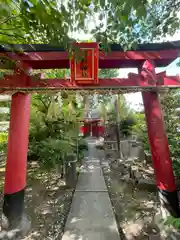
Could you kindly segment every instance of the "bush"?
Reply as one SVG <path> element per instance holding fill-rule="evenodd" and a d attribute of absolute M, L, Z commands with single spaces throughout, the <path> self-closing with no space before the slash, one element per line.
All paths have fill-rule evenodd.
<path fill-rule="evenodd" d="M 88 150 L 88 146 L 85 140 L 83 138 L 79 140 L 78 147 L 78 151 L 81 152 L 82 151 L 83 152 Z"/>
<path fill-rule="evenodd" d="M 0 133 L 0 152 L 5 152 L 7 148 L 8 137 L 8 133 L 4 132 L 2 133 Z"/>
<path fill-rule="evenodd" d="M 66 158 L 67 154 L 74 155 L 74 146 L 68 141 L 57 139 L 49 138 L 39 142 L 35 141 L 30 145 L 29 150 L 29 159 L 33 159 L 31 158 L 38 160 L 41 166 L 45 168 L 50 169 L 58 165 L 64 165 L 64 163 L 66 160 Z"/>
<path fill-rule="evenodd" d="M 128 117 L 126 118 L 122 120 L 121 119 L 120 126 L 120 130 L 123 136 L 127 137 L 131 135 L 132 134 L 133 126 L 134 126 L 136 122 L 135 122 L 134 118 L 130 117 Z"/>
<path fill-rule="evenodd" d="M 30 161 L 34 160 L 39 162 L 42 167 L 43 165 L 47 168 L 52 168 L 56 166 L 57 164 L 60 165 L 64 165 L 66 158 L 67 155 L 74 155 L 76 159 L 76 155 L 78 152 L 78 159 L 76 160 L 81 160 L 84 156 L 84 151 L 88 150 L 88 147 L 86 142 L 81 138 L 79 139 L 78 144 L 78 150 L 77 147 L 77 139 L 74 137 L 70 137 L 64 136 L 64 140 L 59 132 L 57 128 L 56 133 L 57 137 L 55 139 L 55 134 L 54 132 L 53 137 L 48 137 L 47 130 L 43 129 L 39 129 L 39 132 L 38 130 L 34 136 L 34 132 L 30 138 L 28 156 L 28 160 Z"/>
<path fill-rule="evenodd" d="M 8 139 L 8 133 L 4 132 L 3 132 L 1 133 L 0 134 L 0 143 L 7 143 Z"/>
<path fill-rule="evenodd" d="M 69 99 L 64 99 L 63 107 L 59 108 L 58 95 L 40 95 L 38 94 L 34 96 L 32 103 L 31 119 L 30 126 L 29 142 L 28 161 L 34 160 L 38 161 L 40 165 L 48 169 L 52 168 L 56 166 L 64 166 L 64 165 L 68 155 L 73 155 L 76 160 L 77 153 L 79 154 L 78 159 L 83 158 L 83 153 L 87 148 L 86 143 L 78 136 L 79 130 L 79 124 L 73 114 L 69 114 Z M 77 150 L 77 138 L 79 138 L 79 145 Z M 71 97 L 73 100 L 73 96 L 67 96 L 65 97 Z M 73 107 L 76 108 L 76 106 Z"/>
<path fill-rule="evenodd" d="M 148 134 L 145 118 L 145 114 L 143 113 L 137 113 L 135 116 L 136 122 L 134 126 L 132 127 L 133 129 L 133 133 L 137 138 L 137 140 L 143 144 L 143 146 L 144 150 L 150 152 L 150 147 L 148 139 Z"/>
<path fill-rule="evenodd" d="M 178 218 L 172 217 L 174 216 L 169 216 L 165 222 L 165 225 L 172 226 L 176 229 L 179 230 L 180 230 L 180 219 Z"/>

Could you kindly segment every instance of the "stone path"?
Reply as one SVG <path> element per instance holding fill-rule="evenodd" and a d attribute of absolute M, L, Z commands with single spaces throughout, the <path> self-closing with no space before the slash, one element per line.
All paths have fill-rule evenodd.
<path fill-rule="evenodd" d="M 95 139 L 88 139 L 89 156 L 82 167 L 74 195 L 70 212 L 66 223 L 65 230 L 62 240 L 120 240 L 118 230 L 107 189 L 98 157 L 97 151 L 95 147 Z"/>

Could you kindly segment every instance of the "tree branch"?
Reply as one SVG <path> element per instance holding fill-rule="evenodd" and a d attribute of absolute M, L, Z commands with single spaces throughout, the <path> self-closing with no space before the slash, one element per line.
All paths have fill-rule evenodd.
<path fill-rule="evenodd" d="M 167 4 L 169 8 L 173 8 L 177 10 L 178 9 L 180 8 L 180 1 L 176 0 L 178 1 L 171 1 Z"/>
<path fill-rule="evenodd" d="M 17 38 L 17 37 L 25 40 L 27 39 L 22 36 L 16 35 L 18 34 L 13 35 L 11 34 L 0 32 L 0 35 L 2 35 L 16 38 Z"/>
<path fill-rule="evenodd" d="M 0 22 L 0 25 L 8 22 L 9 20 L 19 17 L 19 15 L 17 16 L 11 16 L 4 20 L 5 21 Z"/>
<path fill-rule="evenodd" d="M 21 28 L 22 28 L 22 26 L 18 26 L 14 28 L 0 28 L 0 30 L 3 30 L 1 31 L 5 30 L 6 31 L 11 30 L 15 30 Z"/>
<path fill-rule="evenodd" d="M 46 109 L 47 111 L 49 107 L 50 106 L 46 105 L 46 104 L 42 99 L 41 97 L 40 99 L 39 99 Z"/>

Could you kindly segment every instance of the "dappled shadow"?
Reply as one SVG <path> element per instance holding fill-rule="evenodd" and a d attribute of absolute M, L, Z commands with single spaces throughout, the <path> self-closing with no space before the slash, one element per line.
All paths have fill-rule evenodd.
<path fill-rule="evenodd" d="M 66 189 L 64 182 L 56 171 L 49 172 L 39 171 L 30 168 L 28 174 L 28 183 L 25 202 L 26 210 L 32 222 L 32 226 L 31 231 L 25 239 L 35 240 L 61 239 L 65 223 L 70 207 L 73 193 L 73 189 Z M 107 192 L 104 192 L 107 186 L 98 183 L 95 172 L 102 175 L 103 182 L 103 174 L 100 166 L 93 167 L 98 164 L 97 159 L 97 154 L 90 148 L 92 154 L 91 161 L 85 163 L 84 169 L 82 166 L 81 173 L 77 186 L 77 191 L 81 180 L 84 184 L 83 188 L 79 188 L 80 191 L 75 192 L 74 199 L 75 205 L 71 204 L 77 212 L 71 218 L 67 219 L 68 227 L 66 230 L 64 239 L 78 240 L 82 239 L 84 240 L 92 238 L 97 239 L 108 239 L 119 240 L 113 223 L 108 219 L 113 219 L 112 212 L 105 208 L 107 199 Z M 104 173 L 105 179 L 108 187 L 110 196 L 121 237 L 121 240 L 144 240 L 149 239 L 148 235 L 160 232 L 154 221 L 154 217 L 158 209 L 158 202 L 155 194 L 147 191 L 140 191 L 133 185 L 120 181 L 119 172 L 104 166 Z M 90 192 L 86 192 L 86 190 L 95 190 L 95 193 Z M 86 199 L 92 198 L 91 205 Z M 86 226 L 83 231 L 82 225 Z M 91 183 L 88 178 L 91 176 Z"/>
<path fill-rule="evenodd" d="M 118 240 L 120 239 L 116 223 L 105 183 L 101 166 L 98 157 L 98 152 L 95 148 L 95 141 L 88 141 L 89 151 L 89 159 L 84 164 L 84 166 L 82 166 L 78 181 L 74 195 L 72 204 L 70 212 L 66 223 L 65 232 L 63 236 L 62 240 L 77 240 L 84 239 L 82 240 L 97 239 L 108 239 Z"/>
<path fill-rule="evenodd" d="M 85 229 L 83 233 L 82 230 L 76 229 L 73 230 L 71 229 L 65 233 L 64 238 L 61 239 L 63 240 L 67 239 L 72 240 L 82 240 L 80 239 L 86 240 L 93 239 L 97 239 L 110 240 L 108 239 L 118 240 L 120 239 L 118 235 L 117 236 L 117 231 L 113 231 L 113 226 L 109 226 L 108 228 L 106 227 L 95 227 L 92 229 Z"/>
<path fill-rule="evenodd" d="M 47 173 L 46 171 L 40 170 L 38 166 L 32 167 L 32 166 L 28 169 L 27 180 L 27 184 L 25 196 L 25 212 L 28 216 L 31 222 L 31 229 L 28 235 L 21 240 L 37 240 L 61 239 L 63 232 L 66 219 L 70 209 L 73 193 L 74 189 L 67 189 L 64 180 L 62 180 L 59 173 L 54 170 Z M 0 202 L 1 206 L 0 211 L 0 215 L 2 214 L 3 196 L 3 192 L 4 178 L 1 178 L 0 185 L 1 189 L 0 198 Z M 2 176 L 4 176 L 4 171 L 2 171 Z"/>
<path fill-rule="evenodd" d="M 120 232 L 124 235 L 123 239 L 132 240 L 136 239 L 140 240 L 144 240 L 149 239 L 149 236 L 158 234 L 160 231 L 154 220 L 155 216 L 159 211 L 159 202 L 156 194 L 145 190 L 140 190 L 136 188 L 136 186 L 130 183 L 129 184 L 120 180 L 120 171 L 111 169 L 107 166 L 103 168 L 104 170 L 104 174 L 107 186 L 108 186 L 110 196 L 116 218 Z"/>
<path fill-rule="evenodd" d="M 23 239 L 29 239 L 33 240 L 37 239 L 41 240 L 48 239 L 59 239 L 62 237 L 64 226 L 70 207 L 73 193 L 73 189 L 67 189 L 64 182 L 56 171 L 52 171 L 48 173 L 44 171 L 34 171 L 33 172 L 31 168 L 28 175 L 28 185 L 26 191 L 25 202 L 26 212 L 31 220 L 31 230 L 29 234 Z"/>
<path fill-rule="evenodd" d="M 0 207 L 1 205 L 0 210 L 0 217 L 2 215 L 2 211 L 3 201 L 3 192 L 4 184 L 5 170 L 5 163 L 3 163 L 2 165 L 1 163 L 0 170 Z"/>

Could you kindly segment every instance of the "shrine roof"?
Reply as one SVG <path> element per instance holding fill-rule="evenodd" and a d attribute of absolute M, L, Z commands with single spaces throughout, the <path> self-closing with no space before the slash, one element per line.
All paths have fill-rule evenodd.
<path fill-rule="evenodd" d="M 49 44 L 10 44 L 8 45 L 0 45 L 0 52 L 12 51 L 10 50 L 13 49 L 19 51 L 17 50 L 22 50 L 25 52 L 39 52 L 64 51 L 64 48 L 57 46 L 53 46 Z M 179 49 L 180 51 L 180 40 L 178 41 L 166 42 L 156 43 L 152 43 L 138 44 L 135 50 L 133 51 L 156 51 L 174 49 Z M 112 44 L 111 43 L 110 48 L 112 51 L 118 51 L 123 52 L 123 48 L 118 44 Z M 129 49 L 129 51 L 132 51 L 134 49 Z"/>
<path fill-rule="evenodd" d="M 143 44 L 138 44 L 135 50 L 131 49 L 127 51 L 123 51 L 122 47 L 118 44 L 111 44 L 110 47 L 111 51 L 107 53 L 100 51 L 99 56 L 99 68 L 119 68 L 134 67 L 138 67 L 147 59 L 154 60 L 156 67 L 163 67 L 168 65 L 178 57 L 179 57 L 180 41 L 176 41 L 172 42 L 153 43 Z M 69 68 L 69 60 L 68 53 L 61 47 L 57 46 L 53 46 L 46 44 L 13 44 L 11 45 L 0 45 L 0 54 L 6 54 L 14 59 L 24 61 L 35 69 L 65 68 Z M 11 49 L 14 49 L 13 53 Z"/>

